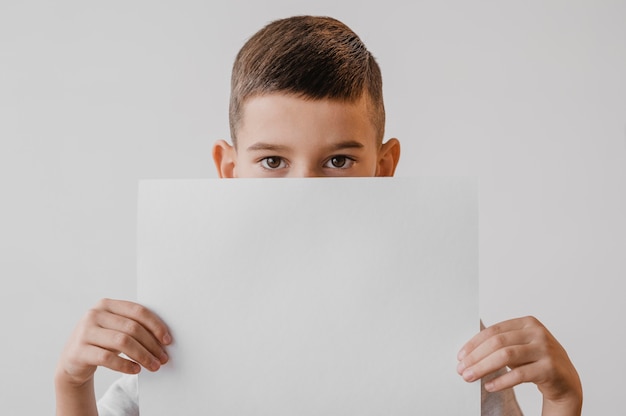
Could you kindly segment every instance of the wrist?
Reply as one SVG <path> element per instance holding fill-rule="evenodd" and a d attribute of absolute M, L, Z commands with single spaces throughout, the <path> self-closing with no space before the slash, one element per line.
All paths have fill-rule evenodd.
<path fill-rule="evenodd" d="M 94 387 L 94 381 L 92 377 L 80 384 L 62 369 L 57 369 L 54 377 L 56 401 L 56 416 L 97 416 L 97 411 Z"/>
<path fill-rule="evenodd" d="M 93 374 L 85 379 L 79 378 L 69 372 L 64 368 L 58 366 L 55 372 L 54 378 L 55 388 L 64 388 L 78 390 L 93 387 Z"/>
<path fill-rule="evenodd" d="M 543 399 L 542 416 L 580 416 L 582 412 L 582 394 L 577 393 L 573 393 L 568 396 L 555 400 Z"/>

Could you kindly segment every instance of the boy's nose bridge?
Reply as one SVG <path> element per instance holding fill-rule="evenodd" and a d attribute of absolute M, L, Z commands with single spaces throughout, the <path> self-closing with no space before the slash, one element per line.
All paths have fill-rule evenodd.
<path fill-rule="evenodd" d="M 298 178 L 299 177 L 303 178 L 312 177 L 320 177 L 324 175 L 319 168 L 315 166 L 302 165 L 297 168 L 293 169 L 290 176 Z"/>

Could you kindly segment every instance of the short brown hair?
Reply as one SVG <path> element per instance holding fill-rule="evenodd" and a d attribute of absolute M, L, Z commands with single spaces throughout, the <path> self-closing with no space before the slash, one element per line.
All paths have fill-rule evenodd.
<path fill-rule="evenodd" d="M 319 16 L 294 16 L 273 21 L 254 34 L 243 46 L 236 57 L 232 70 L 229 114 L 231 137 L 236 146 L 236 132 L 242 117 L 242 107 L 245 100 L 253 96 L 276 92 L 292 94 L 309 99 L 330 99 L 354 102 L 361 98 L 364 92 L 368 92 L 371 117 L 377 132 L 378 144 L 382 143 L 385 121 L 381 71 L 375 59 L 358 36 L 348 26 L 334 18 Z"/>

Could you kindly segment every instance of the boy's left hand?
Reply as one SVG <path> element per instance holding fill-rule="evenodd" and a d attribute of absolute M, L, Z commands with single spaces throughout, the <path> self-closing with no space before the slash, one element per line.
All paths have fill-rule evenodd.
<path fill-rule="evenodd" d="M 525 382 L 531 382 L 537 385 L 543 396 L 543 415 L 556 414 L 572 415 L 580 414 L 582 405 L 582 386 L 578 375 L 565 350 L 543 324 L 533 317 L 525 317 L 505 321 L 484 329 L 464 345 L 458 355 L 457 371 L 466 381 L 472 382 L 508 366 L 510 371 L 484 384 L 487 392 L 494 392 L 506 389 Z"/>

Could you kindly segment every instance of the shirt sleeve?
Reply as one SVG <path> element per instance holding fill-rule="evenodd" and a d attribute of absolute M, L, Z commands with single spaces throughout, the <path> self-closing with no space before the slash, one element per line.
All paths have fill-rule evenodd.
<path fill-rule="evenodd" d="M 123 375 L 109 387 L 103 396 L 98 400 L 97 405 L 99 416 L 139 416 L 138 397 L 138 377 L 135 375 Z"/>

